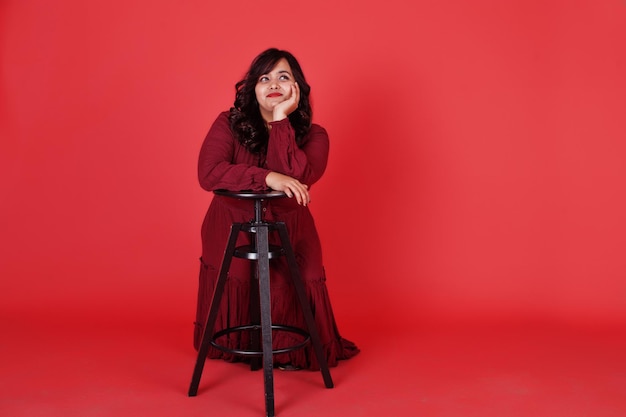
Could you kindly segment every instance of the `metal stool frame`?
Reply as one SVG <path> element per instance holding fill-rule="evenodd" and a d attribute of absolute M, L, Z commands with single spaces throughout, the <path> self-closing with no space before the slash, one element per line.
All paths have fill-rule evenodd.
<path fill-rule="evenodd" d="M 267 222 L 263 220 L 262 202 L 267 199 L 285 197 L 285 193 L 276 191 L 260 192 L 236 192 L 216 190 L 214 194 L 234 198 L 254 200 L 254 219 L 247 224 L 237 223 L 232 224 L 206 322 L 188 394 L 196 397 L 209 347 L 211 345 L 221 350 L 236 354 L 252 356 L 262 356 L 264 379 L 265 407 L 267 417 L 274 417 L 273 355 L 304 347 L 310 340 L 317 358 L 326 388 L 334 388 L 333 383 L 303 282 L 301 278 L 286 226 L 284 222 Z M 233 257 L 245 258 L 255 262 L 259 281 L 259 294 L 262 350 L 232 350 L 219 345 L 216 339 L 226 334 L 238 331 L 258 331 L 258 325 L 254 323 L 246 326 L 239 326 L 214 332 L 214 328 L 229 269 Z M 270 274 L 269 259 L 278 256 L 285 256 L 307 327 L 307 331 L 289 326 L 278 325 L 271 322 Z M 298 333 L 306 337 L 303 342 L 293 346 L 272 350 L 272 329 Z M 235 247 L 240 232 L 248 232 L 255 235 L 255 246 Z M 281 247 L 269 246 L 269 231 L 278 231 Z"/>

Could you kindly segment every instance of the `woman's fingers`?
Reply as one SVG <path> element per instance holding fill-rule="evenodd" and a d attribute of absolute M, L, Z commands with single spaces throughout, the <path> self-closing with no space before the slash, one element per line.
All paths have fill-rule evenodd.
<path fill-rule="evenodd" d="M 300 96 L 300 90 L 299 86 L 296 81 L 293 86 L 295 99 L 296 109 L 299 104 Z"/>
<path fill-rule="evenodd" d="M 296 198 L 297 203 L 305 206 L 310 202 L 310 198 L 307 185 L 302 183 L 296 179 L 276 172 L 270 172 L 266 178 L 266 184 L 272 189 L 284 192 L 290 198 Z"/>
<path fill-rule="evenodd" d="M 308 191 L 306 185 L 299 183 L 296 179 L 295 182 L 291 183 L 288 185 L 286 194 L 290 197 L 295 197 L 298 204 L 304 205 L 305 206 L 309 203 L 310 199 Z"/>
<path fill-rule="evenodd" d="M 299 87 L 297 83 L 291 85 L 290 90 L 290 96 L 284 101 L 276 105 L 274 114 L 275 118 L 280 117 L 281 113 L 287 116 L 293 112 L 298 108 L 300 97 L 300 92 Z"/>
<path fill-rule="evenodd" d="M 287 186 L 287 195 L 290 197 L 295 197 L 297 203 L 306 206 L 310 200 L 308 191 L 306 186 L 298 181 L 294 179 L 292 183 L 291 181 Z"/>

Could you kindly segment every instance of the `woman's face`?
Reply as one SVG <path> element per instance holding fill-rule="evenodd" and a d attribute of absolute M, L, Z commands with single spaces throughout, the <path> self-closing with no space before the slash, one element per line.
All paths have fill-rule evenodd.
<path fill-rule="evenodd" d="M 286 59 L 282 58 L 276 64 L 269 73 L 261 75 L 258 80 L 255 89 L 256 96 L 261 114 L 265 121 L 269 121 L 273 120 L 272 116 L 274 107 L 291 96 L 291 87 L 295 81 L 289 64 Z"/>

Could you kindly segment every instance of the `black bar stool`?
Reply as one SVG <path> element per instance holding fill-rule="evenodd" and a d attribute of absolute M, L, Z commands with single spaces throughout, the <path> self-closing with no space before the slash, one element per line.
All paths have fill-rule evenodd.
<path fill-rule="evenodd" d="M 273 355 L 286 352 L 304 347 L 309 341 L 312 343 L 320 368 L 326 388 L 330 388 L 334 386 L 328 367 L 305 288 L 299 272 L 292 246 L 290 242 L 285 222 L 268 222 L 263 220 L 262 204 L 263 200 L 286 197 L 285 193 L 277 191 L 257 192 L 215 190 L 214 194 L 234 198 L 254 201 L 254 219 L 247 223 L 233 223 L 231 228 L 200 345 L 188 395 L 196 396 L 209 347 L 209 345 L 226 352 L 258 358 L 262 357 L 264 376 L 266 417 L 274 417 Z M 258 323 L 224 329 L 214 333 L 214 328 L 230 265 L 233 257 L 243 258 L 256 262 L 259 285 L 260 324 L 262 347 L 258 351 Z M 279 324 L 272 324 L 271 317 L 270 279 L 269 260 L 281 256 L 285 256 L 307 326 L 306 330 Z M 233 350 L 220 345 L 217 339 L 229 333 L 243 331 L 251 331 L 252 348 L 248 350 L 243 349 Z M 303 335 L 303 341 L 293 346 L 282 347 L 272 350 L 272 330 L 285 331 Z M 236 247 L 237 238 L 240 232 L 247 232 L 255 235 L 254 244 Z M 278 231 L 281 245 L 269 245 L 269 231 Z M 254 360 L 251 366 L 255 369 Z M 255 348 L 255 333 L 257 343 Z"/>

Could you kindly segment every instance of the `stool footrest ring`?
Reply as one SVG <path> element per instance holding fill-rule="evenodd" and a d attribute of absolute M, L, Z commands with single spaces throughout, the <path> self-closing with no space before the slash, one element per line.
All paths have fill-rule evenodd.
<path fill-rule="evenodd" d="M 231 333 L 246 331 L 261 331 L 261 326 L 259 325 L 252 324 L 250 325 L 236 326 L 215 332 L 210 343 L 214 347 L 219 350 L 224 352 L 246 356 L 263 356 L 263 350 L 251 350 L 231 349 L 217 343 L 217 339 Z M 280 348 L 272 350 L 272 354 L 278 354 L 288 352 L 302 348 L 310 342 L 310 336 L 308 332 L 302 329 L 291 326 L 272 324 L 271 328 L 274 330 L 298 334 L 304 337 L 303 341 L 295 345 Z"/>

